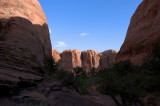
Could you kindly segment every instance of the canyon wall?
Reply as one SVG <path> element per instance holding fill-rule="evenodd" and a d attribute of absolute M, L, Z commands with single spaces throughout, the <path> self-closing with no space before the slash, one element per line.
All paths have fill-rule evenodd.
<path fill-rule="evenodd" d="M 59 69 L 61 69 L 69 71 L 73 71 L 74 68 L 79 67 L 84 68 L 82 69 L 88 72 L 93 68 L 102 69 L 108 68 L 114 61 L 116 56 L 118 52 L 119 51 L 112 50 L 108 50 L 101 53 L 95 52 L 94 50 L 90 50 L 79 52 L 81 51 L 77 50 L 69 49 L 70 50 L 66 50 L 61 53 L 60 53 L 56 50 L 52 50 L 52 54 L 53 58 L 59 65 Z"/>
<path fill-rule="evenodd" d="M 100 69 L 104 69 L 107 68 L 115 62 L 116 54 L 117 56 L 118 51 L 114 50 L 107 50 L 99 54 L 100 55 L 99 66 Z"/>
<path fill-rule="evenodd" d="M 95 50 L 88 50 L 86 51 L 82 51 L 81 59 L 82 63 L 82 66 L 83 70 L 87 71 L 88 72 L 94 67 L 95 68 L 99 68 L 99 62 L 100 58 L 99 57 L 99 53 L 94 51 Z"/>
<path fill-rule="evenodd" d="M 0 0 L 0 61 L 0 88 L 5 86 L 6 87 L 10 88 L 14 86 L 17 86 L 20 81 L 25 80 L 30 80 L 41 79 L 40 69 L 44 66 L 43 61 L 44 57 L 51 56 L 51 45 L 48 27 L 47 20 L 45 15 L 38 1 L 36 0 Z"/>
<path fill-rule="evenodd" d="M 116 58 L 116 60 L 117 62 L 126 60 L 130 60 L 132 63 L 141 65 L 144 59 L 148 54 L 152 52 L 155 47 L 160 46 L 160 0 L 143 0 L 143 1 L 139 6 L 132 17 L 130 23 L 125 40 Z"/>
<path fill-rule="evenodd" d="M 62 69 L 69 71 L 72 71 L 73 69 L 73 68 L 77 67 L 81 67 L 81 52 L 79 50 L 75 50 L 71 49 L 70 50 L 66 50 L 64 51 L 60 54 L 61 58 L 59 62 L 59 66 L 61 70 Z"/>

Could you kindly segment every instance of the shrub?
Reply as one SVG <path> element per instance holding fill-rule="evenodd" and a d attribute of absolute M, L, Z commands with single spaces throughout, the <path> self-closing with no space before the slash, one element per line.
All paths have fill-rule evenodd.
<path fill-rule="evenodd" d="M 143 65 L 142 65 L 141 69 L 144 70 L 144 71 L 146 75 L 146 84 L 145 89 L 150 92 L 156 91 L 160 91 L 160 83 L 159 85 L 160 81 L 160 47 L 156 47 L 150 55 L 146 57 L 146 58 Z"/>
<path fill-rule="evenodd" d="M 143 63 L 142 68 L 146 70 L 148 74 L 152 75 L 151 74 L 153 75 L 153 74 L 156 75 L 154 74 L 159 74 L 160 76 L 160 47 L 156 47 L 151 54 L 146 57 L 144 61 L 144 65 Z"/>
<path fill-rule="evenodd" d="M 89 92 L 88 91 L 89 87 L 87 82 L 88 80 L 88 78 L 83 76 L 78 76 L 77 78 L 76 76 L 75 82 L 75 86 L 77 90 L 78 93 L 79 91 L 79 94 L 88 94 Z"/>
<path fill-rule="evenodd" d="M 99 76 L 98 74 L 99 80 L 99 88 L 101 93 L 109 95 L 115 102 L 118 106 L 124 106 L 136 104 L 140 104 L 142 102 L 141 99 L 143 94 L 143 90 L 144 82 L 142 81 L 144 78 L 143 74 L 137 70 L 136 71 L 137 67 L 132 64 L 128 61 L 124 61 L 116 64 L 109 69 L 104 70 L 100 71 Z M 121 98 L 121 102 L 115 97 L 118 96 Z"/>
<path fill-rule="evenodd" d="M 155 97 L 151 96 L 152 97 L 148 97 L 147 100 L 147 105 L 150 106 L 150 105 L 153 106 L 157 106 L 157 99 Z"/>
<path fill-rule="evenodd" d="M 97 72 L 97 70 L 94 66 L 90 71 L 90 77 L 95 77 Z"/>
<path fill-rule="evenodd" d="M 60 79 L 62 81 L 63 85 L 70 87 L 72 86 L 72 87 L 76 89 L 76 91 L 80 94 L 87 94 L 88 92 L 87 86 L 88 88 L 87 82 L 88 78 L 82 74 L 77 75 L 76 77 L 74 74 L 74 73 L 68 71 L 60 70 L 61 71 L 57 71 L 56 74 L 59 80 Z M 78 69 L 80 68 L 75 68 Z M 76 71 L 78 72 L 80 71 Z M 81 73 L 81 70 L 80 72 Z"/>
<path fill-rule="evenodd" d="M 77 78 L 79 76 L 87 77 L 86 73 L 82 68 L 78 67 L 77 67 L 73 69 L 73 72 Z"/>
<path fill-rule="evenodd" d="M 49 71 L 49 75 L 50 74 L 57 71 L 58 69 L 58 64 L 56 63 L 55 62 L 53 58 L 51 57 L 45 57 L 43 61 L 45 65 L 45 68 Z"/>
<path fill-rule="evenodd" d="M 75 78 L 73 73 L 68 71 L 60 70 L 56 72 L 56 74 L 59 80 L 60 79 L 62 81 L 63 85 L 68 86 L 74 86 L 75 84 Z"/>

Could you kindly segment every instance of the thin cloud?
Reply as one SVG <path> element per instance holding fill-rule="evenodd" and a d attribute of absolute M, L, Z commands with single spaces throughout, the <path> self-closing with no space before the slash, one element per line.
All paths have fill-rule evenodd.
<path fill-rule="evenodd" d="M 80 36 L 85 36 L 89 35 L 89 33 L 80 33 Z"/>
<path fill-rule="evenodd" d="M 56 45 L 54 46 L 59 47 L 66 47 L 67 46 L 65 42 L 61 41 L 58 41 Z"/>
<path fill-rule="evenodd" d="M 51 31 L 52 32 L 50 28 L 49 27 L 49 32 L 51 35 Z"/>

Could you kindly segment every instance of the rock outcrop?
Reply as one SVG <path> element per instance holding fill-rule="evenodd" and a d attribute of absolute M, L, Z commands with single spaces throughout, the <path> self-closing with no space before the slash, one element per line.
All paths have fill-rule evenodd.
<path fill-rule="evenodd" d="M 34 87 L 30 87 L 21 91 L 16 95 L 9 98 L 6 98 L 0 99 L 0 106 L 58 106 L 56 105 L 61 106 L 115 106 L 115 104 L 114 102 L 109 96 L 105 95 L 92 93 L 91 95 L 85 96 L 79 95 L 74 88 L 64 86 L 61 82 L 54 79 L 47 79 L 49 80 L 45 80 L 40 83 L 36 84 L 38 85 Z"/>
<path fill-rule="evenodd" d="M 99 53 L 94 51 L 95 50 L 88 50 L 86 51 L 82 51 L 81 59 L 82 61 L 82 66 L 83 70 L 87 71 L 88 72 L 93 68 L 98 68 L 99 64 L 100 56 L 99 58 Z"/>
<path fill-rule="evenodd" d="M 58 50 L 52 50 L 52 56 L 55 62 L 58 63 L 60 59 L 61 59 L 60 54 Z"/>
<path fill-rule="evenodd" d="M 100 54 L 100 58 L 99 62 L 100 60 L 99 65 L 99 69 L 103 69 L 107 68 L 111 65 L 112 65 L 113 62 L 114 64 L 116 56 L 118 52 L 119 51 L 111 50 L 107 50 L 101 53 Z"/>
<path fill-rule="evenodd" d="M 61 58 L 59 63 L 60 69 L 63 69 L 68 71 L 72 71 L 73 69 L 73 68 L 77 67 L 81 67 L 81 52 L 78 50 L 68 49 L 70 50 L 66 50 L 64 51 L 60 54 L 61 56 Z"/>
<path fill-rule="evenodd" d="M 160 0 L 143 0 L 143 1 L 137 9 L 133 16 L 132 17 L 125 40 L 116 58 L 116 61 L 130 60 L 135 64 L 141 64 L 143 61 L 144 57 L 148 54 L 152 52 L 155 47 L 160 45 Z"/>
<path fill-rule="evenodd" d="M 83 70 L 87 71 L 87 72 L 91 70 L 92 68 L 103 69 L 107 68 L 108 67 L 113 63 L 118 52 L 119 51 L 111 50 L 107 50 L 101 53 L 99 53 L 93 50 L 89 50 L 80 52 L 81 51 L 77 50 L 69 49 L 71 50 L 66 50 L 61 53 L 60 54 L 58 50 L 52 50 L 52 54 L 53 58 L 59 65 L 59 69 L 63 69 L 69 71 L 73 71 L 73 68 L 79 67 L 83 68 Z"/>
<path fill-rule="evenodd" d="M 39 72 L 41 71 L 41 67 L 43 67 L 43 59 L 47 56 L 51 56 L 51 45 L 48 27 L 46 18 L 44 13 L 38 1 L 36 0 L 0 0 L 0 61 L 0 89 L 8 88 L 8 89 L 13 87 L 18 86 L 21 81 L 26 81 L 39 80 L 42 78 L 40 73 Z"/>

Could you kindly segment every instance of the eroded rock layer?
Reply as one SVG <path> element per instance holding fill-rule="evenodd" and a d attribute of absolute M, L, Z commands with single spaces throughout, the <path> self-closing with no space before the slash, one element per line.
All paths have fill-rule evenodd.
<path fill-rule="evenodd" d="M 143 2 L 141 3 L 132 17 L 125 40 L 116 58 L 116 61 L 131 60 L 131 62 L 132 62 L 136 64 L 140 64 L 142 63 L 145 56 L 153 51 L 154 48 L 160 45 L 160 0 L 143 0 Z"/>

